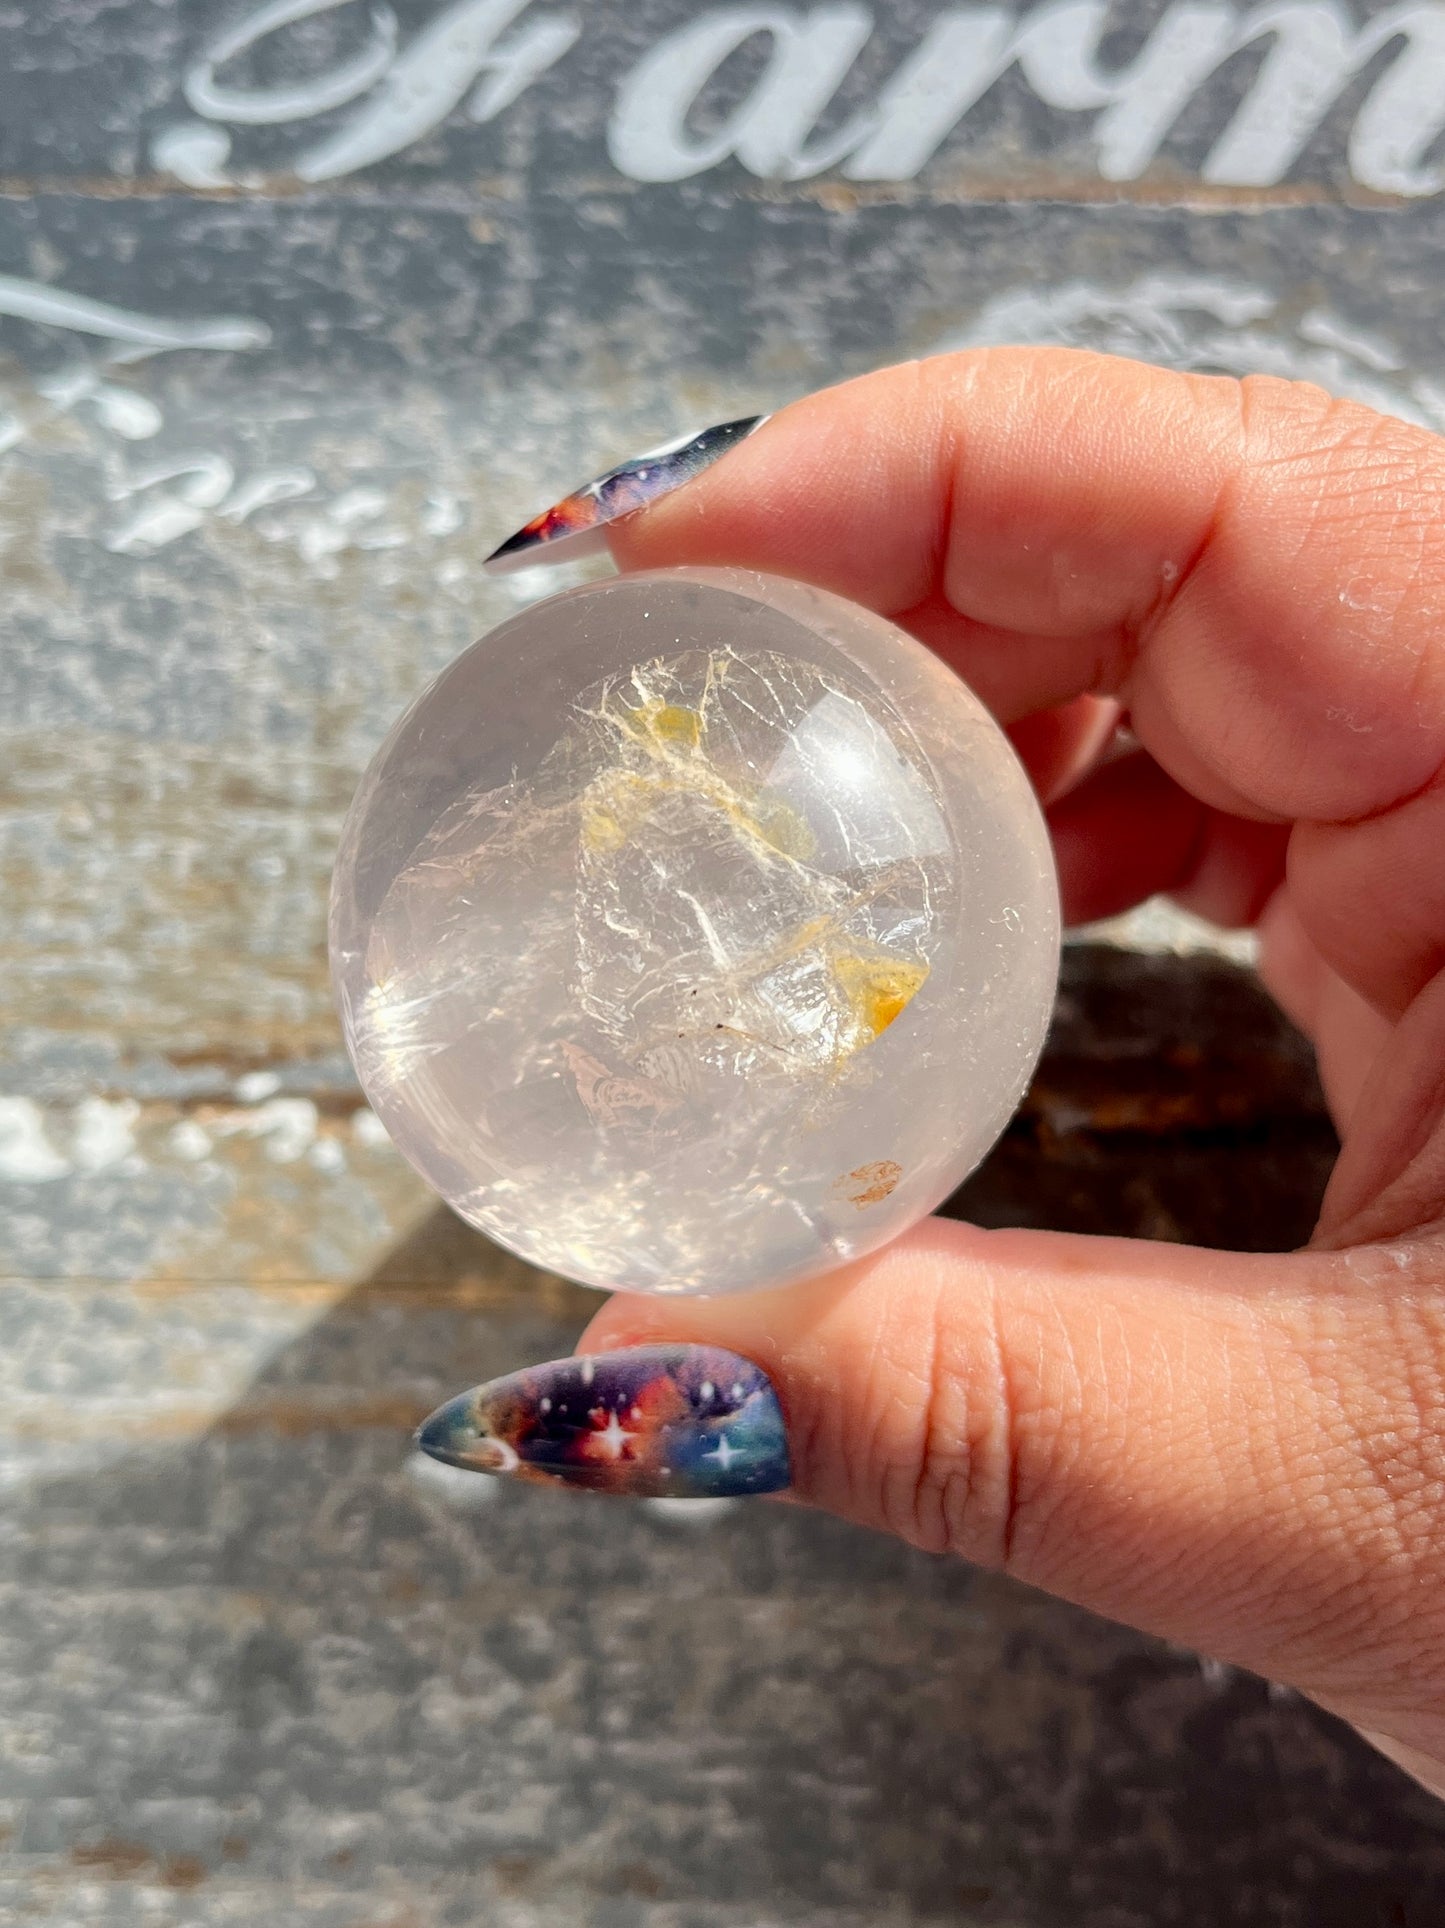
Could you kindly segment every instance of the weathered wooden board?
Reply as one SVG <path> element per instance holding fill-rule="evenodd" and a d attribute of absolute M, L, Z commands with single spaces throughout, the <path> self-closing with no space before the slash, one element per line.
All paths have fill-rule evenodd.
<path fill-rule="evenodd" d="M 569 1348 L 593 1299 L 504 1257 L 435 1208 L 359 1103 L 325 987 L 322 907 L 337 826 L 358 772 L 397 710 L 473 635 L 552 581 L 480 582 L 478 560 L 522 516 L 611 457 L 882 362 L 969 340 L 1070 339 L 1192 366 L 1296 373 L 1441 426 L 1440 6 L 1423 4 L 1360 24 L 1327 0 L 1275 8 L 1046 6 L 1029 14 L 901 0 L 889 8 L 301 0 L 286 11 L 245 0 L 68 0 L 0 12 L 0 1579 L 0 1920 L 317 1928 L 979 1924 L 996 1928 L 1424 1924 L 1445 1915 L 1445 1839 L 1432 1803 L 1302 1703 L 994 1580 L 785 1508 L 598 1507 L 454 1479 L 408 1454 L 413 1419 L 461 1383 Z M 1305 1236 L 1333 1145 L 1304 1052 L 1241 975 L 1215 957 L 1076 952 L 1049 1056 L 1017 1126 L 957 1205 L 977 1217 L 1271 1247 Z"/>

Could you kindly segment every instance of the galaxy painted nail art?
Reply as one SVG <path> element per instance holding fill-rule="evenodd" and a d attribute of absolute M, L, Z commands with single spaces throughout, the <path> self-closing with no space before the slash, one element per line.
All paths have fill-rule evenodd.
<path fill-rule="evenodd" d="M 646 506 L 686 484 L 761 426 L 769 417 L 757 414 L 683 436 L 613 468 L 537 516 L 501 544 L 485 561 L 484 567 L 495 575 L 540 563 L 573 559 L 605 549 L 604 526 Z"/>
<path fill-rule="evenodd" d="M 680 1345 L 639 1347 L 542 1364 L 487 1383 L 451 1400 L 430 1416 L 415 1435 L 420 1449 L 444 1463 L 471 1470 L 634 1497 L 707 1497 L 766 1493 L 789 1485 L 789 1456 L 780 1404 L 767 1376 L 753 1363 L 718 1347 Z"/>

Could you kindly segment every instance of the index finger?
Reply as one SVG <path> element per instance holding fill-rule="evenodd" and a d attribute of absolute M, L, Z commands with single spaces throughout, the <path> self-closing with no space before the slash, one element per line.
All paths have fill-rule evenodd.
<path fill-rule="evenodd" d="M 897 618 L 946 656 L 1005 721 L 1092 692 L 1121 696 L 1137 734 L 1169 773 L 1209 803 L 1248 815 L 1340 823 L 1382 812 L 1426 786 L 1445 760 L 1445 460 L 1437 437 L 1301 384 L 1182 375 L 1107 357 L 1060 350 L 992 348 L 890 368 L 794 403 L 690 486 L 610 531 L 623 567 L 729 562 L 804 578 Z"/>

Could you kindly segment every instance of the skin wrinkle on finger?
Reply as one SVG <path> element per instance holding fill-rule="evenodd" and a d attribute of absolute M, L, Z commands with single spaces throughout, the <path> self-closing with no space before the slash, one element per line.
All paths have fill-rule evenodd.
<path fill-rule="evenodd" d="M 867 1351 L 856 1370 L 862 1397 L 850 1414 L 833 1408 L 834 1434 L 821 1460 L 813 1463 L 813 1476 L 822 1482 L 830 1480 L 832 1459 L 842 1466 L 849 1504 L 881 1520 L 891 1532 L 928 1551 L 947 1551 L 946 1523 L 923 1504 L 921 1471 L 927 1459 L 926 1437 L 940 1371 L 937 1345 L 943 1318 L 927 1313 L 929 1293 L 940 1302 L 946 1283 L 942 1276 L 925 1273 L 911 1288 L 904 1313 L 885 1298 L 863 1335 L 851 1323 L 852 1347 Z"/>
<path fill-rule="evenodd" d="M 1081 1340 L 1058 1306 L 1044 1303 L 1031 1352 L 1007 1340 L 1006 1312 L 995 1281 L 989 1287 L 1001 1399 L 1006 1400 L 1007 1506 L 1000 1535 L 1000 1563 L 1006 1571 L 1046 1570 L 1048 1545 L 1058 1539 L 1056 1510 L 1086 1447 L 1078 1429 L 1069 1419 L 1082 1408 L 1081 1394 L 1090 1377 L 1081 1363 Z M 1127 1411 L 1129 1370 L 1128 1354 L 1123 1354 L 1123 1385 L 1115 1388 L 1113 1411 Z M 1104 1349 L 1102 1330 L 1111 1308 L 1096 1307 L 1097 1326 L 1088 1333 L 1096 1353 Z M 1107 1421 L 1088 1450 L 1104 1456 L 1120 1442 L 1110 1439 Z M 958 1542 L 970 1540 L 978 1528 L 962 1518 L 957 1527 Z"/>
<path fill-rule="evenodd" d="M 901 1345 L 890 1344 L 894 1334 L 888 1322 L 883 1327 L 886 1338 L 875 1355 L 875 1369 L 882 1367 L 887 1424 L 881 1422 L 871 1465 L 864 1464 L 865 1480 L 878 1480 L 877 1513 L 898 1536 L 929 1552 L 945 1552 L 950 1548 L 949 1521 L 943 1493 L 959 1462 L 969 1470 L 985 1458 L 974 1444 L 969 1407 L 956 1411 L 962 1387 L 949 1370 L 944 1280 L 934 1275 L 923 1284 L 924 1305 L 912 1305 Z M 948 1428 L 941 1433 L 938 1425 L 941 1401 L 950 1408 Z M 947 1460 L 941 1476 L 935 1450 L 943 1444 Z"/>
<path fill-rule="evenodd" d="M 886 1489 L 881 1498 L 872 1491 L 877 1468 L 892 1466 L 899 1456 L 893 1441 L 898 1425 L 913 1427 L 919 1411 L 915 1371 L 910 1360 L 901 1363 L 890 1358 L 888 1324 L 880 1320 L 864 1336 L 855 1334 L 854 1345 L 866 1344 L 866 1359 L 858 1366 L 859 1384 L 866 1389 L 860 1407 L 866 1421 L 861 1431 L 852 1424 L 835 1425 L 848 1416 L 834 1412 L 835 1431 L 829 1456 L 823 1463 L 840 1465 L 851 1504 L 877 1510 L 887 1526 L 896 1531 Z"/>
<path fill-rule="evenodd" d="M 960 442 L 963 434 L 964 410 L 960 407 L 948 407 L 940 401 L 933 403 L 936 445 L 941 452 L 939 482 L 934 492 L 934 520 L 926 548 L 924 579 L 929 584 L 943 581 L 948 548 L 955 522 L 955 484 L 961 458 Z M 914 370 L 920 389 L 926 393 L 925 364 L 916 361 L 908 365 Z"/>
<path fill-rule="evenodd" d="M 998 1517 L 998 1560 L 1003 1570 L 1012 1571 L 1016 1557 L 1016 1543 L 1024 1492 L 1021 1478 L 1022 1456 L 1019 1401 L 1010 1367 L 1010 1356 L 1003 1342 L 1001 1309 L 996 1281 L 984 1273 L 983 1280 L 987 1309 L 987 1328 L 992 1354 L 989 1364 L 997 1385 L 997 1417 L 991 1430 L 1001 1471 L 1002 1496 L 996 1506 Z M 971 1478 L 965 1484 L 965 1502 L 972 1496 L 973 1485 Z"/>
<path fill-rule="evenodd" d="M 980 1519 L 992 1522 L 987 1563 L 1008 1571 L 1012 1558 L 1013 1528 L 1017 1513 L 1018 1415 L 1009 1380 L 1007 1355 L 999 1340 L 995 1289 L 986 1272 L 976 1270 L 968 1281 L 977 1309 L 969 1358 L 959 1358 L 959 1326 L 947 1275 L 937 1266 L 930 1280 L 930 1301 L 920 1320 L 916 1306 L 908 1323 L 927 1334 L 921 1367 L 922 1387 L 914 1406 L 916 1428 L 912 1440 L 886 1464 L 883 1518 L 889 1518 L 892 1493 L 903 1494 L 901 1535 L 925 1550 L 939 1553 L 958 1550 L 959 1521 Z M 979 1377 L 992 1380 L 989 1397 L 974 1397 L 974 1382 Z M 905 1347 L 915 1349 L 905 1332 Z"/>

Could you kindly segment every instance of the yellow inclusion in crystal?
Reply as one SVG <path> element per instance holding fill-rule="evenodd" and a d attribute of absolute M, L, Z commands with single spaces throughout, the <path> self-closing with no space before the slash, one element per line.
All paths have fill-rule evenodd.
<path fill-rule="evenodd" d="M 833 957 L 832 970 L 844 993 L 854 1022 L 871 1038 L 876 1038 L 899 1016 L 917 994 L 930 972 L 927 961 L 892 957 L 882 953 L 867 957 L 846 954 Z"/>
<path fill-rule="evenodd" d="M 702 717 L 696 710 L 654 699 L 636 708 L 624 712 L 628 724 L 640 735 L 663 745 L 689 751 L 699 748 L 703 731 Z"/>
<path fill-rule="evenodd" d="M 807 820 L 789 804 L 778 798 L 764 795 L 753 800 L 749 813 L 752 826 L 761 839 L 781 854 L 798 861 L 805 861 L 814 855 L 817 847 L 816 838 Z"/>
<path fill-rule="evenodd" d="M 706 722 L 701 711 L 653 697 L 642 703 L 613 713 L 649 757 L 650 768 L 643 772 L 626 769 L 612 771 L 592 782 L 583 798 L 581 830 L 584 847 L 593 854 L 612 854 L 623 847 L 662 796 L 687 792 L 712 803 L 744 831 L 791 860 L 805 862 L 816 853 L 817 840 L 807 818 L 781 798 L 735 786 L 710 763 L 702 748 Z"/>
<path fill-rule="evenodd" d="M 589 798 L 584 804 L 582 822 L 582 837 L 585 848 L 591 853 L 609 854 L 621 849 L 627 840 L 627 831 L 614 813 L 601 803 Z"/>
<path fill-rule="evenodd" d="M 630 771 L 613 771 L 594 781 L 583 795 L 581 806 L 581 834 L 584 847 L 591 853 L 613 854 L 625 845 L 655 804 L 659 786 L 655 781 Z"/>

